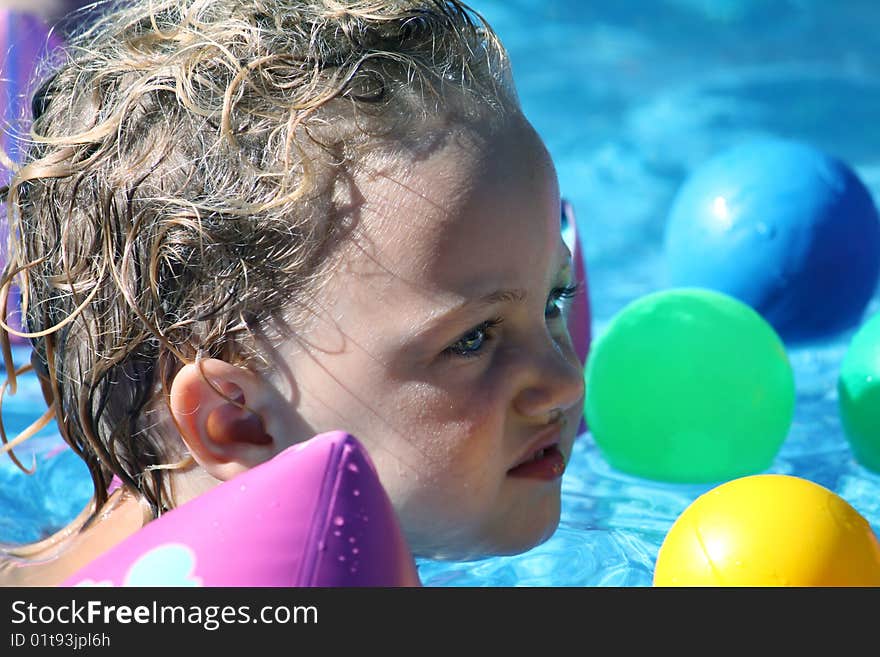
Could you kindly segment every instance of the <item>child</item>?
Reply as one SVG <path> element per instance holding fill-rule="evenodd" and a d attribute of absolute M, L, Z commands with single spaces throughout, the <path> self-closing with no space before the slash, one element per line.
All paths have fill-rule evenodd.
<path fill-rule="evenodd" d="M 63 436 L 89 468 L 95 487 L 94 503 L 69 529 L 11 556 L 36 565 L 3 570 L 6 583 L 57 583 L 150 520 L 319 432 L 343 428 L 364 442 L 393 504 L 410 547 L 416 557 L 467 559 L 522 552 L 550 537 L 559 520 L 561 478 L 582 413 L 583 372 L 566 327 L 563 301 L 574 293 L 569 253 L 560 238 L 558 186 L 549 154 L 519 108 L 504 50 L 487 24 L 457 0 L 142 0 L 118 5 L 82 34 L 35 96 L 34 145 L 6 194 L 11 237 L 4 283 L 19 281 L 37 371 Z M 107 498 L 114 474 L 124 485 Z"/>

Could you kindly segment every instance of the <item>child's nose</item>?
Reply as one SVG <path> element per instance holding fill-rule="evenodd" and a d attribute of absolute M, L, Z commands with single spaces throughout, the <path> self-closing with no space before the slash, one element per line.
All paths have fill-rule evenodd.
<path fill-rule="evenodd" d="M 555 343 L 547 346 L 531 356 L 527 368 L 523 373 L 522 387 L 516 396 L 514 404 L 517 411 L 526 417 L 545 417 L 559 409 L 564 412 L 576 405 L 583 404 L 585 387 L 584 383 L 583 368 L 577 355 L 571 345 Z"/>

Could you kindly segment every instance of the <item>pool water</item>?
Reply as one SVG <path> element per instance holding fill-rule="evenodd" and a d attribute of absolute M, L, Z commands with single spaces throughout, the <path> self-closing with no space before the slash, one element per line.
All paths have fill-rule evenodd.
<path fill-rule="evenodd" d="M 666 286 L 661 240 L 671 199 L 689 170 L 715 153 L 748 137 L 775 135 L 807 141 L 847 161 L 880 200 L 880 60 L 874 26 L 880 24 L 880 6 L 872 0 L 644 0 L 472 0 L 472 5 L 493 23 L 510 53 L 522 104 L 555 159 L 563 194 L 574 203 L 587 257 L 595 337 L 628 302 Z M 657 483 L 616 472 L 602 459 L 589 433 L 578 438 L 563 484 L 563 511 L 559 529 L 549 541 L 522 555 L 462 563 L 418 561 L 420 575 L 427 586 L 650 586 L 657 551 L 673 521 L 693 499 L 713 486 Z M 843 434 L 837 409 L 836 384 L 839 367 L 855 329 L 826 342 L 789 349 L 798 392 L 793 428 L 769 472 L 799 475 L 834 490 L 856 508 L 880 534 L 880 477 L 856 464 Z M 31 541 L 58 527 L 80 510 L 90 494 L 85 469 L 69 451 L 62 450 L 53 425 L 17 452 L 24 461 L 38 465 L 35 476 L 22 476 L 7 459 L 0 459 L 0 541 Z M 44 410 L 35 378 L 25 376 L 18 394 L 2 404 L 8 434 L 13 435 Z M 880 309 L 875 297 L 866 316 Z M 27 355 L 19 348 L 17 363 Z"/>

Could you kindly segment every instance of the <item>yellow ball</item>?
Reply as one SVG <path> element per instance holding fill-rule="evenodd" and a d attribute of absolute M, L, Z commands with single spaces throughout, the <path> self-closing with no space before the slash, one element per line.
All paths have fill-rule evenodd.
<path fill-rule="evenodd" d="M 817 484 L 801 478 L 782 475 L 756 475 L 736 479 L 714 488 L 698 498 L 679 516 L 668 533 L 658 553 L 653 582 L 655 586 L 880 586 L 880 543 L 866 520 L 840 496 Z"/>

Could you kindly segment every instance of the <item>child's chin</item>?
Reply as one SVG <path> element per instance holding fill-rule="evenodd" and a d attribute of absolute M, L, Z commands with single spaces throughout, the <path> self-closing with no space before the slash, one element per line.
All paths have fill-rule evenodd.
<path fill-rule="evenodd" d="M 557 513 L 552 520 L 533 532 L 524 535 L 510 545 L 508 551 L 500 551 L 496 553 L 499 556 L 509 556 L 523 553 L 547 541 L 555 532 L 559 523 L 559 516 Z"/>
<path fill-rule="evenodd" d="M 501 536 L 483 537 L 482 541 L 477 540 L 471 545 L 457 548 L 452 546 L 439 551 L 429 558 L 447 561 L 472 561 L 500 556 L 512 556 L 524 553 L 548 540 L 554 533 L 559 523 L 559 514 L 557 513 L 545 522 L 531 527 L 519 527 L 515 534 L 508 532 Z"/>

